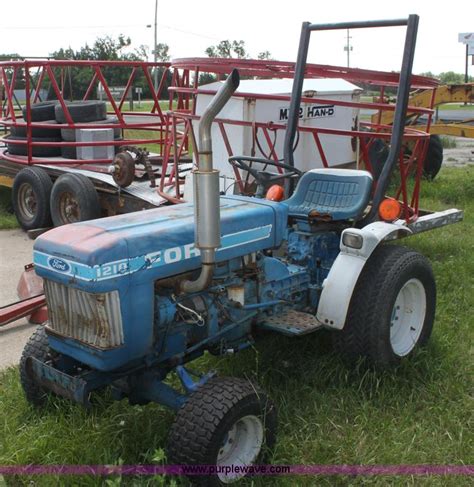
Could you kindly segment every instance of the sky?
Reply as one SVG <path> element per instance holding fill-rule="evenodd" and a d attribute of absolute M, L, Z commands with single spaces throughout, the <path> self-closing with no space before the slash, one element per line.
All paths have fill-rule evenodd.
<path fill-rule="evenodd" d="M 474 0 L 458 0 L 453 4 L 424 0 L 373 1 L 369 0 L 334 0 L 330 1 L 290 0 L 158 0 L 158 41 L 169 45 L 172 58 L 205 56 L 205 48 L 225 39 L 244 40 L 249 54 L 254 58 L 260 52 L 269 50 L 274 60 L 295 61 L 302 21 L 317 23 L 403 18 L 413 13 L 420 15 L 420 22 L 414 68 L 415 73 L 430 71 L 436 74 L 445 71 L 465 72 L 465 47 L 458 42 L 458 32 L 474 32 Z M 79 48 L 87 43 L 92 44 L 97 37 L 124 35 L 131 38 L 133 48 L 144 44 L 151 51 L 153 43 L 153 28 L 147 28 L 147 24 L 153 24 L 155 0 L 78 0 L 74 2 L 65 0 L 18 0 L 14 2 L 2 2 L 0 37 L 0 53 L 17 53 L 23 56 L 46 56 L 61 47 Z M 350 32 L 353 49 L 350 54 L 350 65 L 354 67 L 383 70 L 399 70 L 403 47 L 404 27 L 369 30 L 354 30 Z M 346 31 L 312 33 L 309 62 L 345 66 L 347 61 L 344 50 Z M 474 66 L 469 65 L 470 74 L 474 74 Z"/>

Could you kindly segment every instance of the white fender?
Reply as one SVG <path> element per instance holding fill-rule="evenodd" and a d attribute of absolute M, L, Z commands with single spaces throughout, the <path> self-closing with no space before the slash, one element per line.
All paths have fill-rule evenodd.
<path fill-rule="evenodd" d="M 333 264 L 327 277 L 324 281 L 316 316 L 319 321 L 326 327 L 341 330 L 344 326 L 351 298 L 356 284 L 364 266 L 376 247 L 384 240 L 392 240 L 413 233 L 410 229 L 404 226 L 385 222 L 375 222 L 361 229 L 353 228 L 346 229 L 342 232 L 340 246 L 341 251 Z M 361 248 L 357 249 L 348 246 L 343 243 L 345 233 L 362 237 Z"/>

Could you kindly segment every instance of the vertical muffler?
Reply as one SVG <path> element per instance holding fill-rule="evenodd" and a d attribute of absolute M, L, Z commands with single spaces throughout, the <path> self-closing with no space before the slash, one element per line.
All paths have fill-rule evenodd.
<path fill-rule="evenodd" d="M 225 82 L 220 88 L 201 117 L 198 132 L 198 138 L 199 168 L 193 171 L 194 189 L 195 237 L 195 246 L 200 250 L 202 266 L 200 276 L 195 281 L 182 281 L 181 286 L 181 291 L 187 293 L 199 292 L 211 284 L 215 262 L 215 254 L 221 243 L 220 230 L 219 171 L 213 169 L 212 148 L 212 138 L 211 134 L 212 124 L 215 118 L 239 86 L 240 78 L 238 70 L 234 69 Z"/>

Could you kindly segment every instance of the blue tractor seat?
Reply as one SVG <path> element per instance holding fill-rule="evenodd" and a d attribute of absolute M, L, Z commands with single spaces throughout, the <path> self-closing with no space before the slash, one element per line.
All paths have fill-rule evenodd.
<path fill-rule="evenodd" d="M 369 172 L 360 170 L 327 168 L 329 169 L 314 169 L 307 172 L 302 176 L 292 196 L 284 202 L 289 206 L 288 216 L 297 219 L 332 221 L 355 219 L 361 217 L 369 201 L 373 179 Z"/>

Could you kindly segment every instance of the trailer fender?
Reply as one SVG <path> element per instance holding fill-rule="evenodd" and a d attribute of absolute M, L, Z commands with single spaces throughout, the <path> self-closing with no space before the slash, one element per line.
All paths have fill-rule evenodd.
<path fill-rule="evenodd" d="M 384 241 L 397 239 L 412 233 L 410 229 L 402 225 L 383 222 L 375 222 L 361 229 L 353 228 L 346 229 L 342 232 L 340 246 L 341 251 L 333 264 L 327 277 L 324 281 L 316 316 L 318 320 L 326 327 L 341 330 L 344 326 L 352 295 L 359 277 L 368 259 L 379 244 Z"/>

